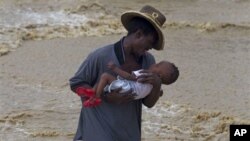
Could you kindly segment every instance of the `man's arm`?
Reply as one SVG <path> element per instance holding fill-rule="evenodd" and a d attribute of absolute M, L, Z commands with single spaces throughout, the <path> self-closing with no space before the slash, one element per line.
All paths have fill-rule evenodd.
<path fill-rule="evenodd" d="M 73 92 L 76 93 L 76 89 L 80 87 L 82 87 L 90 89 L 93 88 L 89 85 L 87 84 L 81 84 L 83 85 L 72 86 L 70 87 Z"/>

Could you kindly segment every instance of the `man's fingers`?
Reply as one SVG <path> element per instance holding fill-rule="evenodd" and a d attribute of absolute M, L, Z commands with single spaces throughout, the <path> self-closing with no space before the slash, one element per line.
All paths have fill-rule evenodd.
<path fill-rule="evenodd" d="M 142 78 L 138 78 L 137 81 L 143 83 L 149 83 L 155 79 L 152 77 L 144 77 Z"/>

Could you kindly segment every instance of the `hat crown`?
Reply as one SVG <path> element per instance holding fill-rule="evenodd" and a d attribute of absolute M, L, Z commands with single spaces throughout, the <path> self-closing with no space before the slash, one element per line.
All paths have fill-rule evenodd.
<path fill-rule="evenodd" d="M 143 7 L 140 11 L 140 12 L 145 14 L 147 15 L 158 24 L 158 26 L 162 27 L 166 20 L 166 17 L 158 10 L 151 6 L 147 5 Z"/>
<path fill-rule="evenodd" d="M 154 48 L 154 49 L 158 50 L 162 50 L 164 47 L 164 37 L 163 33 L 161 29 L 166 20 L 166 17 L 158 10 L 151 6 L 147 5 L 143 7 L 142 8 L 140 11 L 128 11 L 122 14 L 121 19 L 121 21 L 124 27 L 128 30 L 129 28 L 129 23 L 135 18 L 142 18 L 150 23 L 155 29 L 157 33 L 158 37 L 157 43 L 156 44 Z"/>

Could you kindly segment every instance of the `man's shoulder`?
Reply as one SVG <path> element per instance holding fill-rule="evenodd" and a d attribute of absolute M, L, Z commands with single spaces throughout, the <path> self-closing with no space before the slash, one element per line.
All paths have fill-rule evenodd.
<path fill-rule="evenodd" d="M 104 46 L 97 49 L 93 51 L 90 55 L 93 56 L 98 57 L 102 57 L 108 55 L 110 55 L 111 51 L 112 52 L 114 45 L 115 44 L 111 44 Z"/>
<path fill-rule="evenodd" d="M 115 44 L 111 44 L 104 46 L 100 48 L 96 49 L 96 52 L 100 52 L 109 51 L 113 49 L 114 45 Z"/>

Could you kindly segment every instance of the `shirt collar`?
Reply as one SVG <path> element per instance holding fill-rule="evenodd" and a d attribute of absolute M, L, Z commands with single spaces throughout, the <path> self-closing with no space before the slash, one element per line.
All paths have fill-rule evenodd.
<path fill-rule="evenodd" d="M 125 60 L 123 59 L 125 58 L 124 53 L 122 47 L 122 42 L 124 38 L 123 36 L 123 38 L 114 44 L 114 49 L 115 53 L 120 65 L 124 64 Z"/>

